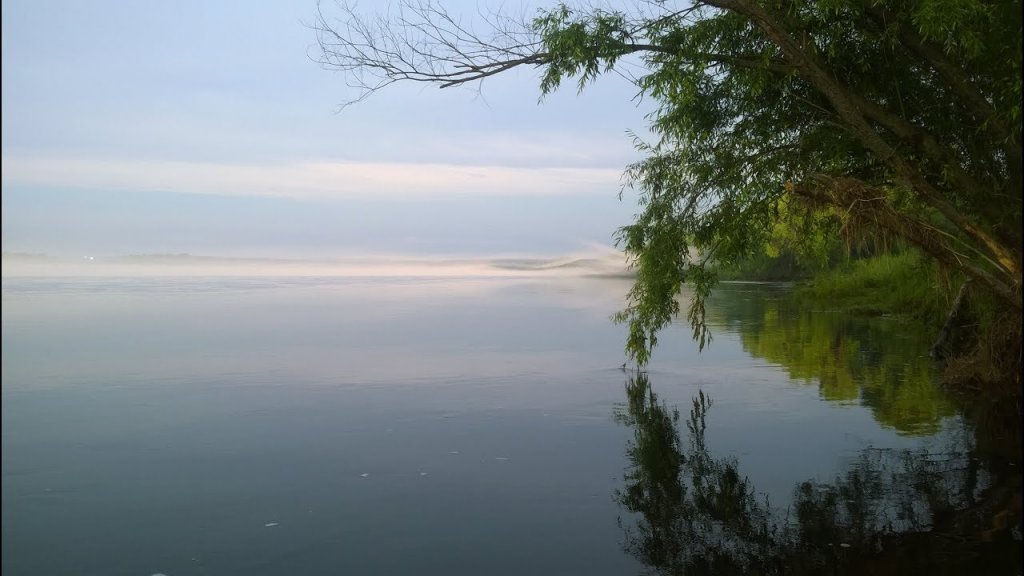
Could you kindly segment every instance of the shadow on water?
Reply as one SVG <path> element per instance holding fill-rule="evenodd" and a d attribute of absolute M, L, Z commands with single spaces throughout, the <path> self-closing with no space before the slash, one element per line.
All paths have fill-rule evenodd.
<path fill-rule="evenodd" d="M 833 482 L 801 482 L 794 487 L 792 503 L 784 511 L 773 507 L 740 472 L 738 460 L 714 457 L 707 448 L 705 422 L 713 401 L 701 392 L 695 398 L 681 433 L 679 411 L 660 401 L 644 372 L 626 378 L 627 403 L 615 418 L 634 430 L 627 448 L 629 467 L 615 499 L 627 514 L 618 521 L 625 532 L 624 549 L 659 574 L 1019 574 L 1021 570 L 1020 467 L 993 470 L 977 457 L 972 431 L 950 435 L 950 444 L 940 451 L 866 449 Z"/>
<path fill-rule="evenodd" d="M 709 312 L 712 322 L 737 333 L 745 352 L 784 368 L 791 379 L 817 385 L 823 400 L 844 403 L 858 403 L 870 409 L 876 421 L 906 436 L 932 435 L 940 429 L 941 422 L 956 412 L 954 403 L 936 383 L 936 364 L 926 355 L 934 335 L 918 324 L 887 318 L 862 318 L 836 312 L 806 309 L 783 289 L 774 294 L 763 287 L 749 290 L 739 286 L 723 288 Z"/>

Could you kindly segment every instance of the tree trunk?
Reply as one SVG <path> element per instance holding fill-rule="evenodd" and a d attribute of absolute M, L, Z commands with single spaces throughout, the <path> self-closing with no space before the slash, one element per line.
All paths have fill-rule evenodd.
<path fill-rule="evenodd" d="M 963 340 L 964 320 L 967 310 L 967 294 L 970 280 L 966 280 L 962 285 L 957 297 L 936 341 L 931 348 L 929 355 L 933 360 L 941 360 L 958 354 L 960 345 Z"/>

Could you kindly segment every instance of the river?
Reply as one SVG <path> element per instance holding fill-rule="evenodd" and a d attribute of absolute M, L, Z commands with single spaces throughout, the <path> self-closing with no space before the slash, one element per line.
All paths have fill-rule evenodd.
<path fill-rule="evenodd" d="M 1009 477 L 1017 479 L 1016 523 L 991 525 L 1006 504 L 972 516 L 971 534 L 981 534 L 966 552 L 992 561 L 992 574 L 1019 568 L 1019 464 L 979 455 L 975 420 L 941 389 L 928 354 L 929 333 L 895 318 L 861 319 L 793 304 L 784 285 L 721 285 L 707 311 L 714 341 L 700 353 L 683 323 L 666 330 L 648 368 L 638 373 L 624 358 L 625 328 L 608 320 L 623 304 L 629 280 L 526 269 L 519 275 L 96 277 L 4 277 L 2 345 L 3 570 L 5 574 L 637 574 L 649 568 L 661 573 L 817 573 L 877 557 L 870 566 L 961 568 L 940 553 L 939 528 L 963 541 L 965 510 L 983 509 Z"/>

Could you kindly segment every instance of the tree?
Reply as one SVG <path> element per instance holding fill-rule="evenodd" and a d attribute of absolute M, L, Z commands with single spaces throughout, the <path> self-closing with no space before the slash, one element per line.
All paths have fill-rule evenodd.
<path fill-rule="evenodd" d="M 643 365 L 657 342 L 657 333 L 681 311 L 677 298 L 686 282 L 694 287 L 687 314 L 702 348 L 708 336 L 703 305 L 716 279 L 709 262 L 735 263 L 766 242 L 781 209 L 804 214 L 809 227 L 828 219 L 846 234 L 887 235 L 904 240 L 992 293 L 1018 322 L 1021 314 L 1021 1 L 972 0 L 716 0 L 682 4 L 653 0 L 626 11 L 560 6 L 528 18 L 501 13 L 485 15 L 485 34 L 427 0 L 410 0 L 371 20 L 340 4 L 337 18 L 320 11 L 317 26 L 321 64 L 347 73 L 359 100 L 394 82 L 422 82 L 448 87 L 478 82 L 521 65 L 541 68 L 540 93 L 547 94 L 574 77 L 580 90 L 600 75 L 622 67 L 624 57 L 639 59 L 643 71 L 632 76 L 640 93 L 658 103 L 650 119 L 656 142 L 635 141 L 647 158 L 626 168 L 628 186 L 639 192 L 642 211 L 618 237 L 637 274 L 626 308 L 618 317 L 631 326 L 627 350 Z"/>

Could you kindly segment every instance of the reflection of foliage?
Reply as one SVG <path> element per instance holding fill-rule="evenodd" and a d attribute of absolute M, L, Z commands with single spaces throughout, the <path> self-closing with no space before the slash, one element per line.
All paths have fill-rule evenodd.
<path fill-rule="evenodd" d="M 903 435 L 935 434 L 942 419 L 954 413 L 953 405 L 937 386 L 933 364 L 926 354 L 928 347 L 927 334 L 917 326 L 878 319 L 865 319 L 798 308 L 796 303 L 786 299 L 756 298 L 749 299 L 721 298 L 713 313 L 721 315 L 720 322 L 737 325 L 744 349 L 749 353 L 785 367 L 793 379 L 818 383 L 822 397 L 831 401 L 860 402 L 870 408 L 878 421 Z"/>
<path fill-rule="evenodd" d="M 660 402 L 643 372 L 627 381 L 628 406 L 618 419 L 635 430 L 627 451 L 631 466 L 625 476 L 625 487 L 615 495 L 622 508 L 638 515 L 634 525 L 626 527 L 625 550 L 661 574 L 778 574 L 960 573 L 965 570 L 996 574 L 1020 570 L 1019 545 L 1012 534 L 1020 525 L 1020 474 L 999 483 L 970 454 L 965 435 L 957 438 L 949 453 L 901 452 L 866 449 L 843 476 L 830 483 L 803 482 L 796 487 L 790 512 L 783 517 L 758 497 L 748 480 L 740 475 L 736 460 L 714 458 L 707 449 L 705 419 L 711 401 L 701 393 L 694 400 L 687 424 L 687 441 L 681 440 L 678 428 L 679 413 Z"/>
<path fill-rule="evenodd" d="M 712 403 L 702 392 L 694 401 L 687 425 L 689 433 L 685 455 L 677 427 L 679 413 L 660 404 L 650 387 L 646 375 L 641 373 L 627 385 L 628 413 L 620 415 L 620 421 L 634 427 L 634 438 L 627 451 L 633 465 L 626 475 L 626 489 L 616 495 L 626 509 L 643 515 L 636 527 L 627 531 L 627 550 L 649 565 L 658 567 L 669 574 L 684 573 L 695 569 L 743 572 L 771 553 L 766 548 L 772 541 L 769 525 L 768 505 L 757 502 L 747 480 L 738 474 L 736 462 L 713 460 L 706 449 L 704 415 Z"/>

